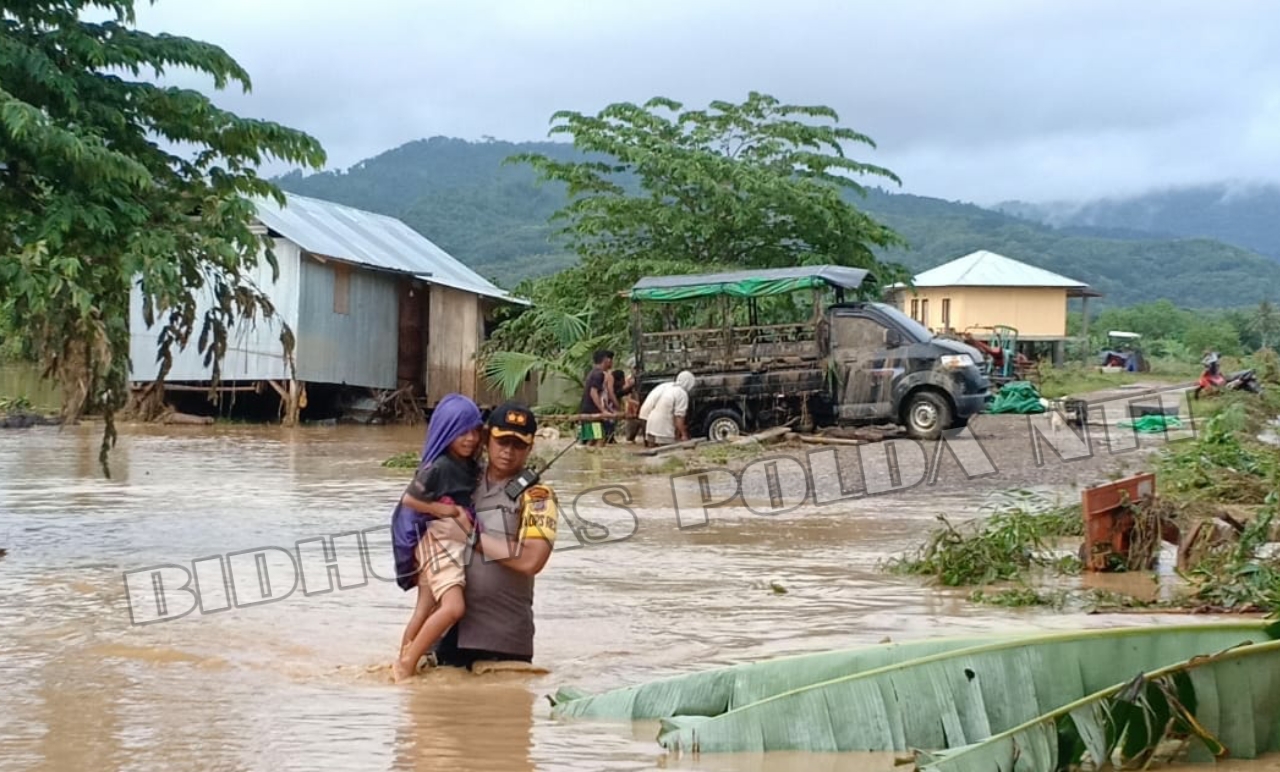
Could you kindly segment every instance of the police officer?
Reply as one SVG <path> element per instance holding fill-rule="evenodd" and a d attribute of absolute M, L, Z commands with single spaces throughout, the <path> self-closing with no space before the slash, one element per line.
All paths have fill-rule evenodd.
<path fill-rule="evenodd" d="M 437 665 L 470 668 L 477 660 L 532 662 L 534 630 L 533 607 L 534 577 L 543 569 L 553 549 L 559 509 L 553 490 L 545 484 L 539 483 L 513 496 L 508 484 L 525 468 L 535 440 L 537 421 L 530 409 L 517 402 L 509 402 L 494 409 L 488 417 L 486 454 L 473 500 L 480 525 L 477 550 L 466 565 L 465 615 L 442 639 L 435 651 Z"/>

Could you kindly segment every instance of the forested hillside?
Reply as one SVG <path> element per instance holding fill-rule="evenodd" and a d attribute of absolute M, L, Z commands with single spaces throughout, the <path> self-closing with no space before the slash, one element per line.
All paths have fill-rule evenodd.
<path fill-rule="evenodd" d="M 882 255 L 920 271 L 977 249 L 988 249 L 1083 281 L 1106 293 L 1105 305 L 1124 305 L 1164 298 L 1186 307 L 1216 307 L 1245 305 L 1280 296 L 1280 263 L 1244 248 L 1205 238 L 1162 238 L 1142 234 L 1150 221 L 1116 216 L 1097 223 L 1111 230 L 1083 228 L 1076 224 L 1062 228 L 971 205 L 873 189 L 856 203 L 899 232 L 911 247 Z M 438 137 L 409 143 L 365 161 L 344 172 L 285 176 L 275 181 L 287 190 L 396 216 L 498 284 L 510 287 L 523 278 L 554 272 L 574 261 L 556 242 L 550 217 L 564 202 L 563 187 L 538 184 L 530 168 L 503 163 L 513 153 L 538 152 L 569 159 L 576 151 L 561 143 L 474 142 Z"/>

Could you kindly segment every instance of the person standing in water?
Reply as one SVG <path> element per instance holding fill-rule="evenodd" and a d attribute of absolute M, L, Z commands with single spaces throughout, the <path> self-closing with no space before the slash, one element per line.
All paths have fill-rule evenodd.
<path fill-rule="evenodd" d="M 461 394 L 450 394 L 443 398 L 432 413 L 421 463 L 392 517 L 393 544 L 398 584 L 406 591 L 416 587 L 418 594 L 415 609 L 403 634 L 400 653 L 393 667 L 393 676 L 397 683 L 415 674 L 419 660 L 465 615 L 464 592 L 468 545 L 475 525 L 474 496 L 480 469 L 477 460 L 483 422 L 481 412 L 474 402 Z"/>
<path fill-rule="evenodd" d="M 434 652 L 438 666 L 472 668 L 477 662 L 496 661 L 533 662 L 535 629 L 533 607 L 535 580 L 547 563 L 553 550 L 560 515 L 557 497 L 551 486 L 543 481 L 517 493 L 510 484 L 526 466 L 537 435 L 537 419 L 527 406 L 518 402 L 509 402 L 494 409 L 488 418 L 487 445 L 475 498 L 480 530 L 477 556 L 466 564 L 468 612 L 444 637 Z"/>

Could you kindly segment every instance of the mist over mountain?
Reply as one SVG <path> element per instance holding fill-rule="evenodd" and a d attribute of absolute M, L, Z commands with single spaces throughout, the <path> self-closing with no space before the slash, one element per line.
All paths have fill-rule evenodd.
<path fill-rule="evenodd" d="M 1162 237 L 1197 237 L 1217 239 L 1280 260 L 1280 187 L 1262 184 L 1220 184 L 1157 190 L 1140 196 L 1102 199 L 1082 202 L 1058 202 L 1031 203 L 1019 201 L 1001 202 L 996 208 L 1001 211 L 1061 228 L 1092 228 L 1097 232 Z"/>

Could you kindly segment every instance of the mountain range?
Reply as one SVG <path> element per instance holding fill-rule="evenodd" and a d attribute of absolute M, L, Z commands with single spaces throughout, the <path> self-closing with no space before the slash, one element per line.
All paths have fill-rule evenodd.
<path fill-rule="evenodd" d="M 872 188 L 862 197 L 850 192 L 850 202 L 903 235 L 909 247 L 879 252 L 879 257 L 922 271 L 981 248 L 1083 281 L 1104 294 L 1101 305 L 1128 305 L 1165 298 L 1190 309 L 1247 306 L 1280 294 L 1280 188 L 1237 189 L 1219 185 L 1157 192 L 1135 198 L 1077 203 L 1004 202 L 993 208 Z M 411 142 L 361 162 L 344 171 L 283 175 L 272 180 L 284 190 L 397 217 L 497 284 L 509 288 L 523 279 L 552 273 L 573 264 L 575 257 L 558 244 L 550 217 L 567 201 L 562 185 L 538 182 L 531 168 L 504 162 L 512 154 L 534 152 L 566 160 L 583 156 L 568 143 L 474 141 L 435 137 Z"/>

